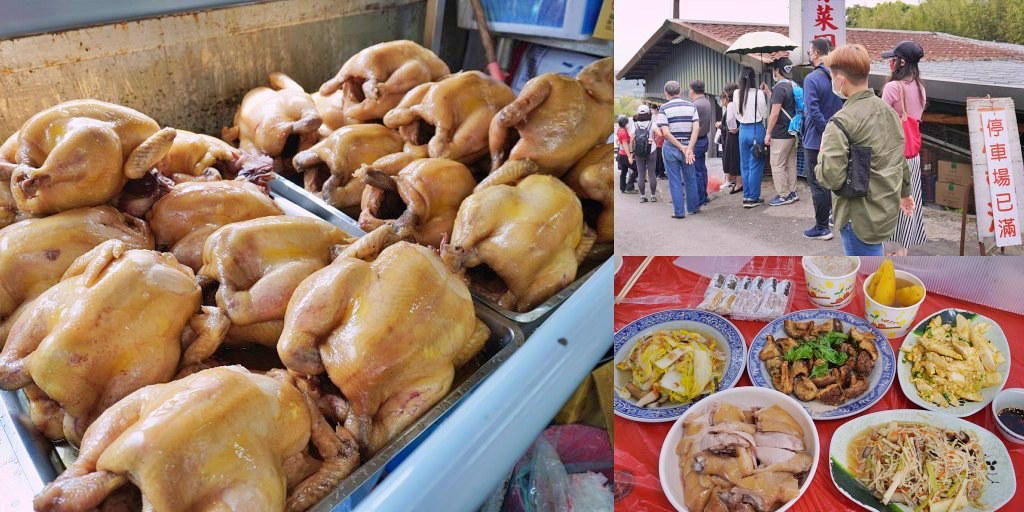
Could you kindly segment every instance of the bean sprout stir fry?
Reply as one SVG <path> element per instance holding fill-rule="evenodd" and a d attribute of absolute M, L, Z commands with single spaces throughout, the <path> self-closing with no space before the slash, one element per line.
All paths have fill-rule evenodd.
<path fill-rule="evenodd" d="M 921 424 L 891 422 L 868 430 L 856 441 L 854 446 L 864 446 L 857 455 L 857 479 L 886 504 L 893 502 L 909 504 L 916 512 L 955 512 L 969 505 L 979 508 L 985 508 L 979 501 L 987 478 L 987 468 L 981 448 L 974 436 L 968 432 L 945 430 Z"/>

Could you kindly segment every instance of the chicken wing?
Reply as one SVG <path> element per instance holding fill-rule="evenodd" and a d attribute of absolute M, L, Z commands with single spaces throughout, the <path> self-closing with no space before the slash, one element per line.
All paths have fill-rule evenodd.
<path fill-rule="evenodd" d="M 156 165 L 156 169 L 163 175 L 178 183 L 186 181 L 206 181 L 220 179 L 233 179 L 239 170 L 233 166 L 241 156 L 240 150 L 215 137 L 179 130 L 167 155 Z"/>
<path fill-rule="evenodd" d="M 504 108 L 492 119 L 489 129 L 489 142 L 492 161 L 492 174 L 481 184 L 504 183 L 515 180 L 502 174 L 541 173 L 561 176 L 595 146 L 604 143 L 610 134 L 614 119 L 613 108 L 612 58 L 608 57 L 595 62 L 582 69 L 576 79 L 555 73 L 543 74 L 528 81 L 516 100 Z M 505 162 L 528 161 L 525 167 L 507 166 Z M 519 140 L 509 136 L 509 130 L 515 130 Z M 507 145 L 514 142 L 510 150 Z"/>
<path fill-rule="evenodd" d="M 442 240 L 450 238 L 456 215 L 463 200 L 471 194 L 476 183 L 468 168 L 455 160 L 429 158 L 414 160 L 393 177 L 384 172 L 365 167 L 356 174 L 368 185 L 363 193 L 362 210 L 358 223 L 363 230 L 372 231 L 383 225 L 392 225 L 400 238 L 410 238 L 423 245 L 439 248 Z"/>
<path fill-rule="evenodd" d="M 157 201 L 147 216 L 158 247 L 165 248 L 174 254 L 178 261 L 197 271 L 203 265 L 202 252 L 207 237 L 222 226 L 235 222 L 274 215 L 283 215 L 282 211 L 262 188 L 246 181 L 234 180 L 230 181 L 188 182 L 175 185 L 168 194 Z"/>
<path fill-rule="evenodd" d="M 11 189 L 19 211 L 35 215 L 46 215 L 80 207 L 101 205 L 108 202 L 119 193 L 127 180 L 140 178 L 160 161 L 170 149 L 176 133 L 172 128 L 160 128 L 154 120 L 130 108 L 94 100 L 77 100 L 63 103 L 39 112 L 25 123 L 18 132 L 16 155 L 17 166 L 12 170 Z"/>
<path fill-rule="evenodd" d="M 488 128 L 496 113 L 515 99 L 515 94 L 508 86 L 477 71 L 466 71 L 448 77 L 436 82 L 419 85 L 408 93 L 397 106 L 385 115 L 383 121 L 390 128 L 397 129 L 405 141 L 406 151 L 418 155 L 455 160 L 467 164 L 471 164 L 488 154 Z"/>
<path fill-rule="evenodd" d="M 446 269 L 437 255 L 429 248 L 401 241 L 380 250 L 395 239 L 387 225 L 359 239 L 329 265 L 306 278 L 296 290 L 288 306 L 278 352 L 288 370 L 314 376 L 325 372 L 352 405 L 344 424 L 368 454 L 374 453 L 449 392 L 456 368 L 471 360 L 482 347 L 490 334 L 486 326 L 476 318 L 472 299 L 464 282 Z"/>
<path fill-rule="evenodd" d="M 320 95 L 330 95 L 341 89 L 343 93 L 344 116 L 352 121 L 364 123 L 382 119 L 388 111 L 397 106 L 407 92 L 421 84 L 439 80 L 450 73 L 448 66 L 429 50 L 412 41 L 401 40 L 377 44 L 364 49 L 353 56 L 344 64 L 335 77 L 322 84 L 319 90 Z"/>
<path fill-rule="evenodd" d="M 169 254 L 139 249 L 130 250 L 122 240 L 113 239 L 102 243 L 74 261 L 60 282 L 41 294 L 21 315 L 12 327 L 7 343 L 0 355 L 0 388 L 11 390 L 34 384 L 43 394 L 33 401 L 53 401 L 51 410 L 58 418 L 31 418 L 52 437 L 63 437 L 77 445 L 86 428 L 99 414 L 125 396 L 144 385 L 169 381 L 178 366 L 182 336 L 190 319 L 200 306 L 201 292 L 190 269 L 180 264 Z M 44 426 L 56 422 L 63 423 L 63 433 L 56 433 Z"/>
<path fill-rule="evenodd" d="M 542 302 L 574 280 L 579 262 L 592 246 L 593 234 L 585 237 L 582 210 L 579 199 L 561 180 L 546 175 L 531 175 L 515 185 L 498 185 L 480 189 L 463 201 L 456 217 L 451 242 L 441 247 L 442 257 L 449 269 L 460 274 L 469 268 L 485 264 L 499 276 L 508 289 L 498 302 L 505 307 L 521 311 L 526 310 Z"/>
<path fill-rule="evenodd" d="M 155 240 L 145 222 L 122 213 L 109 206 L 102 206 L 71 210 L 43 218 L 24 220 L 0 230 L 0 322 L 0 348 L 2 348 L 9 332 L 24 307 L 36 297 L 60 281 L 61 277 L 76 259 L 106 240 L 119 239 L 130 249 L 153 249 Z"/>
<path fill-rule="evenodd" d="M 614 238 L 614 150 L 612 144 L 602 144 L 591 149 L 564 177 L 565 181 L 581 199 L 588 224 L 597 231 L 596 242 L 611 242 Z M 589 208 L 592 204 L 596 208 Z"/>
<path fill-rule="evenodd" d="M 360 124 L 342 127 L 309 149 L 301 152 L 295 156 L 293 162 L 297 171 L 311 174 L 327 169 L 330 176 L 322 185 L 322 197 L 329 204 L 343 210 L 358 208 L 365 185 L 361 181 L 352 178 L 353 174 L 361 165 L 370 164 L 384 156 L 402 151 L 402 139 L 396 132 L 378 124 Z M 316 185 L 308 186 L 312 180 L 307 179 L 307 190 L 318 192 Z"/>

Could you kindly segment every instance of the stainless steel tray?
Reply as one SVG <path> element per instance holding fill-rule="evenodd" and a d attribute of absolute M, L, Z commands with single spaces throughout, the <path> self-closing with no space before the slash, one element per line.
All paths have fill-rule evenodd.
<path fill-rule="evenodd" d="M 341 228 L 354 236 L 360 236 L 366 233 L 359 228 L 357 221 L 339 210 L 327 204 L 319 198 L 302 188 L 275 174 L 275 179 L 270 181 L 271 195 L 283 198 L 313 214 Z M 577 272 L 579 277 L 568 286 L 531 310 L 523 312 L 511 311 L 499 305 L 495 301 L 483 294 L 473 291 L 473 296 L 496 311 L 504 317 L 523 324 L 534 322 L 557 307 L 576 291 L 611 254 L 609 245 L 606 255 L 598 258 L 585 260 Z"/>
<path fill-rule="evenodd" d="M 482 350 L 474 359 L 456 371 L 455 379 L 448 395 L 439 402 L 384 448 L 358 468 L 324 499 L 309 510 L 324 511 L 351 509 L 354 505 L 352 498 L 361 498 L 370 492 L 388 465 L 411 450 L 420 438 L 429 432 L 431 426 L 451 410 L 474 388 L 515 352 L 524 342 L 523 334 L 518 325 L 478 302 L 475 306 L 477 316 L 491 329 L 491 336 Z M 29 420 L 27 403 L 23 392 L 0 391 L 0 475 L 7 489 L 7 482 L 13 482 L 11 491 L 0 494 L 0 510 L 27 510 L 31 508 L 31 498 L 75 460 L 78 452 L 65 443 L 55 445 L 44 438 Z M 4 456 L 9 451 L 12 457 Z"/>

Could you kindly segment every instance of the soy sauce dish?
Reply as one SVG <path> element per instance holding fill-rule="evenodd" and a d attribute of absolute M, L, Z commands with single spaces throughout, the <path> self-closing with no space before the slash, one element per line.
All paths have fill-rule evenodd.
<path fill-rule="evenodd" d="M 991 405 L 993 414 L 1000 431 L 1004 438 L 1012 443 L 1024 445 L 1024 388 L 1008 388 L 1003 390 L 996 396 Z"/>

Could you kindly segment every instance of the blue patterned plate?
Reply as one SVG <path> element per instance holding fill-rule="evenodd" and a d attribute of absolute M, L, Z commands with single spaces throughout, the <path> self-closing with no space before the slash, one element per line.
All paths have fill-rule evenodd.
<path fill-rule="evenodd" d="M 777 338 L 787 337 L 783 329 L 785 320 L 823 322 L 827 320 L 837 319 L 842 322 L 844 331 L 848 331 L 851 327 L 874 334 L 879 356 L 874 367 L 868 377 L 868 391 L 856 398 L 838 406 L 831 406 L 818 401 L 800 402 L 815 420 L 826 420 L 842 418 L 854 415 L 870 407 L 880 400 L 892 385 L 896 372 L 896 362 L 894 352 L 887 338 L 864 319 L 843 311 L 816 309 L 799 311 L 782 316 L 766 325 L 753 340 L 748 354 L 747 372 L 752 382 L 756 386 L 774 389 L 770 375 L 758 355 L 766 344 L 766 336 L 771 335 Z"/>
<path fill-rule="evenodd" d="M 717 389 L 719 391 L 733 387 L 742 375 L 746 358 L 746 345 L 741 333 L 731 322 L 716 314 L 704 311 L 691 309 L 672 309 L 651 314 L 634 321 L 614 334 L 614 350 L 616 363 L 627 357 L 635 342 L 646 335 L 659 330 L 680 329 L 696 332 L 718 341 L 717 347 L 725 352 L 727 366 Z M 637 407 L 634 399 L 624 398 L 614 393 L 614 411 L 616 415 L 640 422 L 662 422 L 674 420 L 682 415 L 693 403 L 685 404 L 669 403 L 656 407 Z M 628 372 L 616 369 L 614 376 L 615 387 L 620 389 L 628 382 L 630 377 Z"/>

